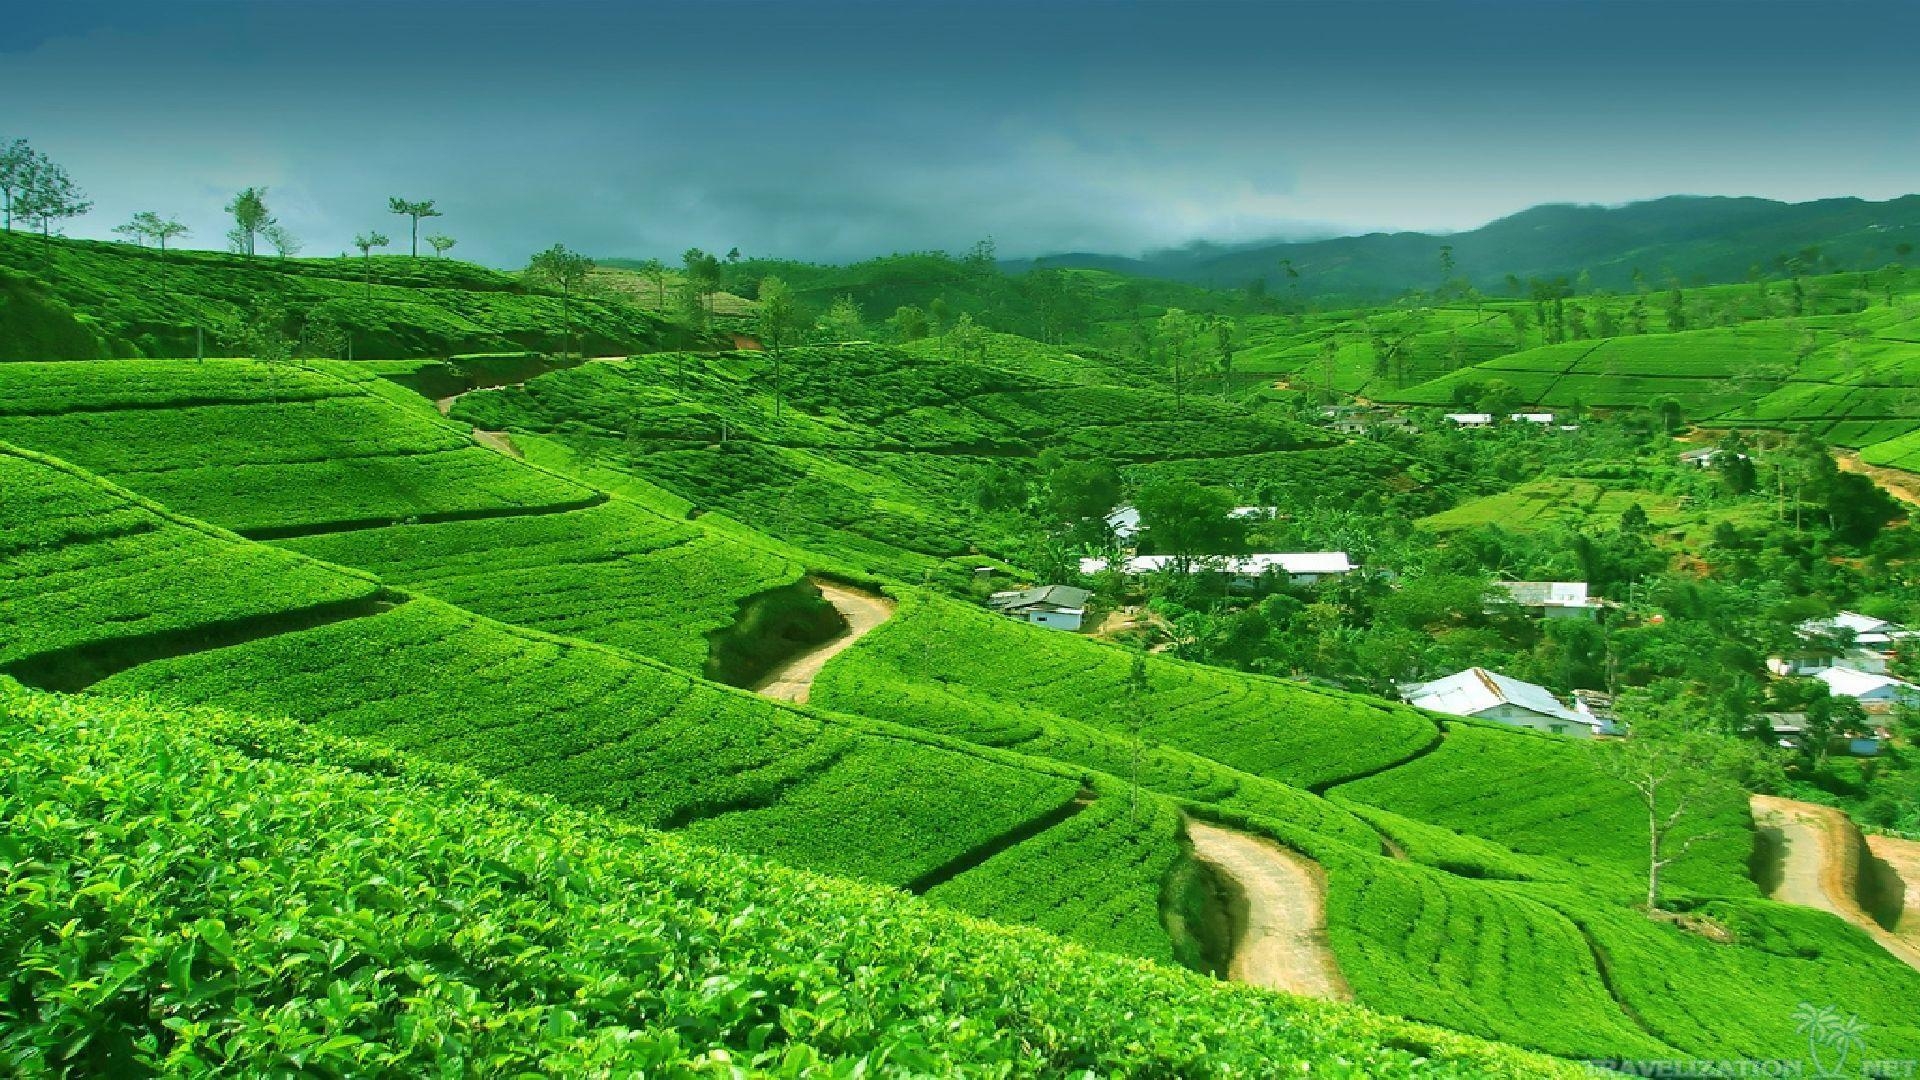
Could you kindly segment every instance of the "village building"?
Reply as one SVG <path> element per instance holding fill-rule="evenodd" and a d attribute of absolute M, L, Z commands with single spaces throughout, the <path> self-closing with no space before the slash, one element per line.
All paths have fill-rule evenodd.
<path fill-rule="evenodd" d="M 1518 423 L 1530 423 L 1544 427 L 1552 425 L 1555 419 L 1555 413 L 1514 413 L 1509 416 L 1510 421 Z"/>
<path fill-rule="evenodd" d="M 1679 454 L 1678 459 L 1681 464 L 1694 466 L 1703 469 L 1715 467 L 1728 451 L 1718 447 L 1709 446 L 1690 449 Z M 1736 456 L 1741 459 L 1747 459 L 1748 455 L 1743 453 Z"/>
<path fill-rule="evenodd" d="M 1493 422 L 1493 415 L 1489 413 L 1451 413 L 1443 415 L 1445 420 L 1463 428 L 1481 428 L 1490 426 Z"/>
<path fill-rule="evenodd" d="M 1789 654 L 1768 658 L 1768 668 L 1779 676 L 1811 675 L 1839 665 L 1870 674 L 1885 675 L 1901 642 L 1915 636 L 1915 632 L 1895 623 L 1843 610 L 1831 618 L 1806 622 L 1798 627 L 1799 647 Z"/>
<path fill-rule="evenodd" d="M 1776 745 L 1784 749 L 1803 750 L 1806 744 L 1807 722 L 1804 712 L 1758 713 L 1755 720 L 1766 725 Z M 1869 730 L 1844 732 L 1833 738 L 1828 751 L 1856 757 L 1875 757 L 1881 752 L 1891 735 L 1885 728 L 1877 727 Z"/>
<path fill-rule="evenodd" d="M 1582 582 L 1517 582 L 1492 582 L 1493 589 L 1505 594 L 1513 604 L 1524 609 L 1531 615 L 1541 618 L 1577 618 L 1592 619 L 1600 607 L 1600 602 L 1589 597 L 1588 583 Z"/>
<path fill-rule="evenodd" d="M 1402 687 L 1402 696 L 1410 705 L 1441 713 L 1484 720 L 1578 738 L 1592 738 L 1601 733 L 1605 725 L 1596 718 L 1568 708 L 1546 688 L 1476 667 L 1437 680 Z"/>
<path fill-rule="evenodd" d="M 1118 508 L 1106 517 L 1106 522 L 1116 538 L 1124 543 L 1132 543 L 1142 530 L 1142 520 L 1139 510 L 1129 504 Z M 1266 506 L 1238 506 L 1231 509 L 1230 516 L 1236 519 L 1252 521 L 1272 519 L 1278 511 L 1276 507 Z"/>
<path fill-rule="evenodd" d="M 1625 733 L 1618 721 L 1613 696 L 1602 691 L 1587 689 L 1575 689 L 1572 693 L 1574 711 L 1599 723 L 1598 733 L 1604 735 L 1621 735 Z"/>
<path fill-rule="evenodd" d="M 1285 577 L 1287 584 L 1304 587 L 1315 585 L 1326 579 L 1350 573 L 1357 568 L 1345 552 L 1303 552 L 1224 556 L 1198 557 L 1191 561 L 1195 572 L 1214 572 L 1230 575 L 1232 585 L 1251 588 L 1276 577 Z M 1177 557 L 1164 555 L 1135 555 L 1122 559 L 1118 569 L 1131 577 L 1161 572 L 1178 565 Z M 1091 576 L 1108 569 L 1108 559 L 1090 557 L 1080 560 L 1079 569 L 1083 575 Z"/>
<path fill-rule="evenodd" d="M 1886 712 L 1897 705 L 1920 706 L 1920 687 L 1887 675 L 1859 671 L 1848 667 L 1834 666 L 1814 673 L 1813 677 L 1826 684 L 1832 696 L 1856 699 L 1870 713 Z"/>
<path fill-rule="evenodd" d="M 988 601 L 988 608 L 1004 615 L 1031 624 L 1072 631 L 1081 630 L 1091 591 L 1073 586 L 1050 585 L 1027 589 L 995 593 Z"/>

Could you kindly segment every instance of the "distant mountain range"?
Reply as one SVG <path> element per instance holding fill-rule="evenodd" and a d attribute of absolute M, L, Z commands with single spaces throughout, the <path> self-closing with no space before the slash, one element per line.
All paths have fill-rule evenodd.
<path fill-rule="evenodd" d="M 1920 194 L 1881 202 L 1846 197 L 1793 204 L 1751 197 L 1675 196 L 1620 206 L 1549 204 L 1530 208 L 1473 230 L 1453 234 L 1381 233 L 1307 241 L 1225 245 L 1202 242 L 1137 258 L 1086 253 L 1051 255 L 1017 264 L 1018 269 L 1036 266 L 1089 268 L 1217 287 L 1242 287 L 1263 279 L 1270 294 L 1283 295 L 1290 287 L 1303 297 L 1375 300 L 1442 285 L 1441 248 L 1451 245 L 1455 279 L 1463 276 L 1484 293 L 1509 293 L 1508 277 L 1575 280 L 1585 271 L 1595 288 L 1632 288 L 1636 269 L 1653 288 L 1675 279 L 1685 284 L 1744 280 L 1756 265 L 1772 275 L 1784 271 L 1783 257 L 1803 256 L 1806 272 L 1878 268 L 1894 261 L 1911 262 L 1920 241 Z M 1289 260 L 1298 277 L 1289 277 L 1282 260 Z"/>

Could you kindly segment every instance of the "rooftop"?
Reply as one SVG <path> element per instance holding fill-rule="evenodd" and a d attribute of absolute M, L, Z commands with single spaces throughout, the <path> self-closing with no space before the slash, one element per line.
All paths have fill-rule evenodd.
<path fill-rule="evenodd" d="M 1597 718 L 1578 714 L 1564 705 L 1546 688 L 1478 667 L 1474 667 L 1432 682 L 1406 687 L 1404 694 L 1408 703 L 1418 707 L 1453 715 L 1472 716 L 1503 704 L 1510 704 L 1543 715 L 1592 727 L 1604 726 Z"/>

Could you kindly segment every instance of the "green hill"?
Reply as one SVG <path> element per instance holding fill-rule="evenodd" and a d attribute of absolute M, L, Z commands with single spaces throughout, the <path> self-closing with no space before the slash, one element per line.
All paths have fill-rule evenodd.
<path fill-rule="evenodd" d="M 199 344 L 212 356 L 246 352 L 247 328 L 272 312 L 275 330 L 317 349 L 321 327 L 345 336 L 316 355 L 342 356 L 350 346 L 354 357 L 388 359 L 529 350 L 604 355 L 656 349 L 675 336 L 667 322 L 630 304 L 598 298 L 575 298 L 569 306 L 576 336 L 567 335 L 568 315 L 560 297 L 531 290 L 514 276 L 453 260 L 381 256 L 371 259 L 269 259 L 200 251 L 170 251 L 0 233 L 0 316 L 0 361 L 194 356 Z"/>

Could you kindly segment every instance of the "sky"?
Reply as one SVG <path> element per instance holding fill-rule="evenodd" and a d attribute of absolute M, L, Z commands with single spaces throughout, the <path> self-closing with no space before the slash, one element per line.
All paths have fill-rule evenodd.
<path fill-rule="evenodd" d="M 102 238 L 139 209 L 177 216 L 192 228 L 188 246 L 221 247 L 231 193 L 254 184 L 311 256 L 341 253 L 356 233 L 379 228 L 405 248 L 406 221 L 386 213 L 388 196 L 434 200 L 445 216 L 426 224 L 459 240 L 454 254 L 505 267 L 556 241 L 598 257 L 675 258 L 687 247 L 836 262 L 910 249 L 959 251 L 990 235 L 1003 257 L 1075 251 L 1133 254 L 1199 240 L 1233 242 L 1395 229 L 1462 230 L 1541 202 L 1617 203 L 1677 193 L 1884 199 L 1920 190 L 1920 0 L 1344 0 L 1337 2 L 1046 0 L 521 0 L 10 0 L 0 26 L 0 138 L 23 137 L 67 169 L 96 205 L 68 234 Z"/>

